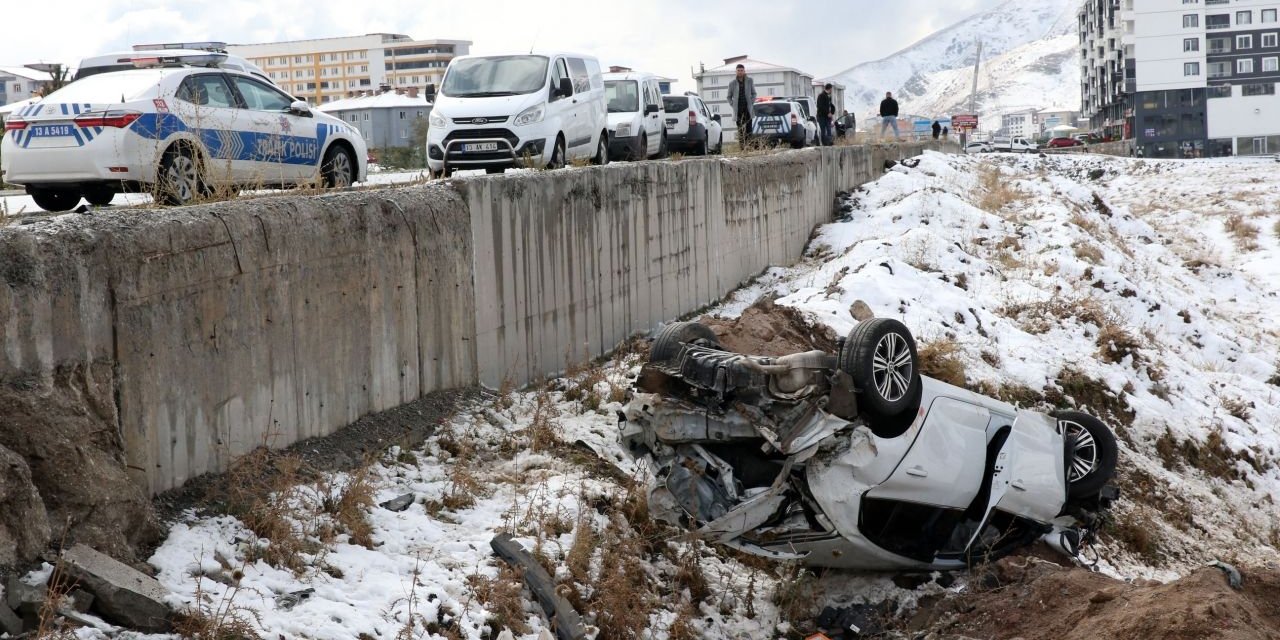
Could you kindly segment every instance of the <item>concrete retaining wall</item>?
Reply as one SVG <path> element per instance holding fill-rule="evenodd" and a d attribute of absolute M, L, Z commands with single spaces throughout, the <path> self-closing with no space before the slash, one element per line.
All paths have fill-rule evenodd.
<path fill-rule="evenodd" d="M 1078 154 L 1082 153 L 1129 157 L 1133 156 L 1134 147 L 1133 140 L 1122 140 L 1110 142 L 1093 144 L 1081 147 L 1075 147 L 1048 149 L 1043 150 L 1049 153 L 1072 154 Z"/>
<path fill-rule="evenodd" d="M 834 194 L 877 178 L 886 159 L 918 154 L 922 145 L 897 147 L 841 147 L 746 158 L 624 164 L 562 172 L 538 172 L 459 180 L 418 187 L 237 201 L 173 210 L 61 217 L 49 222 L 0 230 L 0 383 L 48 389 L 67 366 L 114 369 L 114 414 L 129 473 L 153 494 L 203 473 L 224 470 L 233 458 L 261 444 L 278 446 L 333 432 L 366 414 L 403 404 L 433 390 L 474 384 L 519 386 L 611 350 L 620 340 L 713 302 L 768 266 L 798 259 L 814 226 L 831 218 Z"/>

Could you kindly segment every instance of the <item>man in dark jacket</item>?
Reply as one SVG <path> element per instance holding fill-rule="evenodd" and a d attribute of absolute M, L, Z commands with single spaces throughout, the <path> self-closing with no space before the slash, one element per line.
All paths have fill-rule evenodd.
<path fill-rule="evenodd" d="M 751 106 L 755 101 L 757 97 L 753 79 L 747 76 L 744 65 L 738 64 L 736 68 L 736 77 L 729 82 L 727 96 L 729 105 L 734 110 L 735 118 L 738 129 L 738 140 L 740 147 L 745 147 L 751 135 Z"/>
<path fill-rule="evenodd" d="M 817 99 L 817 118 L 820 131 L 821 144 L 824 146 L 830 146 L 834 145 L 833 123 L 835 111 L 832 99 L 833 84 L 827 83 Z"/>
<path fill-rule="evenodd" d="M 841 136 L 848 137 L 851 141 L 856 135 L 856 117 L 848 111 L 846 109 L 838 122 L 838 130 Z"/>
<path fill-rule="evenodd" d="M 937 140 L 941 136 L 942 128 L 941 123 L 935 120 L 932 124 L 931 130 L 933 139 Z"/>
<path fill-rule="evenodd" d="M 899 112 L 898 103 L 893 98 L 891 92 L 887 92 L 885 99 L 881 102 L 879 110 L 879 115 L 882 119 L 882 124 L 879 136 L 883 137 L 887 128 L 892 127 L 895 136 L 895 140 L 900 140 L 900 134 L 897 120 Z"/>

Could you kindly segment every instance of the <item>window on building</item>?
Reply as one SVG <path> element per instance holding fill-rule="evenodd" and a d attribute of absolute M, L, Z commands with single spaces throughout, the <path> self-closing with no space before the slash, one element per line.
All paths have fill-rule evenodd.
<path fill-rule="evenodd" d="M 1208 65 L 1207 75 L 1209 79 L 1230 77 L 1232 74 L 1230 62 L 1210 62 Z"/>
<path fill-rule="evenodd" d="M 1236 11 L 1236 25 L 1247 25 L 1252 24 L 1252 11 L 1250 10 Z"/>
<path fill-rule="evenodd" d="M 1253 47 L 1252 35 L 1238 35 L 1235 39 L 1235 46 L 1237 50 L 1250 49 Z"/>
<path fill-rule="evenodd" d="M 1205 28 L 1209 30 L 1220 29 L 1226 29 L 1230 28 L 1230 14 L 1217 14 L 1213 15 L 1206 15 Z M 1184 18 L 1184 26 L 1186 26 L 1185 21 L 1185 15 Z"/>
<path fill-rule="evenodd" d="M 1207 94 L 1208 98 L 1212 99 L 1215 98 L 1227 98 L 1232 96 L 1232 85 L 1217 85 L 1208 87 Z"/>
<path fill-rule="evenodd" d="M 1221 37 L 1217 38 L 1208 38 L 1208 52 L 1213 54 L 1228 53 L 1232 50 L 1230 38 Z"/>
<path fill-rule="evenodd" d="M 1199 28 L 1199 14 L 1187 14 L 1183 15 L 1182 22 L 1184 28 Z"/>
<path fill-rule="evenodd" d="M 1261 23 L 1273 23 L 1277 22 L 1277 9 L 1263 9 L 1261 12 Z"/>
<path fill-rule="evenodd" d="M 1266 57 L 1262 58 L 1261 68 L 1263 72 L 1273 72 L 1280 71 L 1280 58 L 1272 56 L 1274 57 Z"/>
<path fill-rule="evenodd" d="M 1250 57 L 1236 60 L 1236 73 L 1241 75 L 1246 74 L 1254 73 L 1254 61 Z"/>
<path fill-rule="evenodd" d="M 402 111 L 398 111 L 399 119 L 403 120 L 406 119 L 406 112 Z"/>
<path fill-rule="evenodd" d="M 1278 33 L 1266 33 L 1261 35 L 1260 39 L 1261 41 L 1260 46 L 1264 48 L 1274 48 L 1278 46 Z"/>
<path fill-rule="evenodd" d="M 1194 52 L 1200 50 L 1200 42 L 1199 38 L 1185 38 L 1184 41 L 1184 52 Z"/>
<path fill-rule="evenodd" d="M 1188 63 L 1184 63 L 1184 76 L 1200 76 L 1200 66 L 1199 62 L 1190 62 Z"/>
<path fill-rule="evenodd" d="M 1185 5 L 1192 4 L 1198 4 L 1199 0 L 1183 0 L 1183 4 Z"/>
<path fill-rule="evenodd" d="M 1275 95 L 1275 83 L 1260 83 L 1258 84 L 1246 84 L 1241 86 L 1243 96 Z"/>
<path fill-rule="evenodd" d="M 369 113 L 365 112 L 367 113 L 362 114 L 363 118 L 363 120 L 367 121 L 371 118 L 370 117 Z"/>
<path fill-rule="evenodd" d="M 294 59 L 294 63 L 297 64 L 301 64 L 302 62 L 302 57 L 300 56 L 295 56 Z"/>

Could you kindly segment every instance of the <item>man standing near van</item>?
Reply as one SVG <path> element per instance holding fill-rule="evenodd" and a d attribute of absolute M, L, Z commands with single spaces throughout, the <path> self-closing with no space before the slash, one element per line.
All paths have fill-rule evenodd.
<path fill-rule="evenodd" d="M 821 142 L 823 146 L 834 146 L 833 120 L 834 116 L 834 108 L 832 102 L 832 94 L 833 86 L 830 82 L 824 85 L 823 92 L 817 97 L 817 117 L 821 134 Z"/>
<path fill-rule="evenodd" d="M 740 147 L 745 147 L 751 134 L 751 106 L 757 97 L 753 80 L 746 75 L 744 64 L 737 64 L 735 79 L 730 81 L 727 97 L 735 112 L 735 119 L 738 129 L 738 139 Z"/>
<path fill-rule="evenodd" d="M 886 97 L 880 104 L 879 115 L 882 119 L 882 125 L 880 131 L 880 136 L 883 137 L 887 128 L 891 126 L 894 132 L 895 140 L 900 140 L 900 134 L 897 120 L 899 112 L 898 104 L 892 96 L 892 92 L 886 92 Z"/>

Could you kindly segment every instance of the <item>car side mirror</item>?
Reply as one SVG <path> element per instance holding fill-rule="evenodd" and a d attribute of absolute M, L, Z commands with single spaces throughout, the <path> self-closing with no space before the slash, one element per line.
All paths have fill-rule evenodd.
<path fill-rule="evenodd" d="M 296 115 L 309 117 L 312 115 L 311 110 L 306 101 L 300 100 L 296 100 L 290 104 L 289 110 L 292 114 Z"/>
<path fill-rule="evenodd" d="M 659 112 L 659 107 L 655 104 L 646 105 L 645 114 L 648 115 L 654 114 Z"/>
<path fill-rule="evenodd" d="M 712 116 L 712 120 L 716 122 L 721 122 L 721 115 L 719 114 L 715 114 Z"/>
<path fill-rule="evenodd" d="M 435 98 L 436 92 L 436 85 L 433 83 L 426 83 L 424 90 L 424 94 L 427 100 L 433 102 Z"/>
<path fill-rule="evenodd" d="M 811 122 L 815 122 L 816 124 L 816 118 L 812 116 L 808 117 L 808 119 Z"/>
<path fill-rule="evenodd" d="M 573 89 L 572 80 L 569 78 L 561 78 L 558 88 L 557 86 L 554 94 L 558 97 L 568 97 L 573 95 Z"/>

